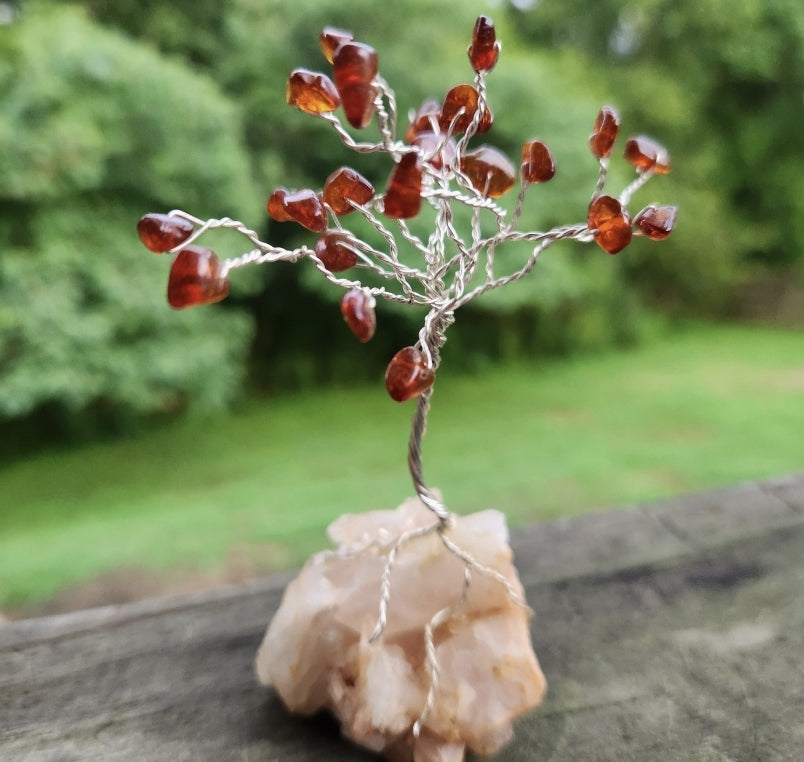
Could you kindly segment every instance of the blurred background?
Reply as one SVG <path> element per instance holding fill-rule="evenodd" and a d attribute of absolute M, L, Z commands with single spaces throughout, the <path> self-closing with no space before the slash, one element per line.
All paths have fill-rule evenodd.
<path fill-rule="evenodd" d="M 495 506 L 517 524 L 794 470 L 804 461 L 804 140 L 804 8 L 798 0 L 521 0 L 508 2 L 273 0 L 0 1 L 0 615 L 14 617 L 226 582 L 296 564 L 325 543 L 324 528 L 339 513 L 393 507 L 412 492 L 404 457 L 412 406 L 390 402 L 381 383 L 386 362 L 397 349 L 415 341 L 422 314 L 380 306 L 378 334 L 369 345 L 358 345 L 339 317 L 339 293 L 310 267 L 277 265 L 235 272 L 232 297 L 220 305 L 175 312 L 164 301 L 169 261 L 142 248 L 134 228 L 141 214 L 180 208 L 202 218 L 228 216 L 243 220 L 272 242 L 290 247 L 312 242 L 312 233 L 267 219 L 264 201 L 275 186 L 320 188 L 331 170 L 348 163 L 383 188 L 389 172 L 388 158 L 351 155 L 324 124 L 285 105 L 285 77 L 295 66 L 327 71 L 317 36 L 325 25 L 341 26 L 378 49 L 381 73 L 396 91 L 403 124 L 408 110 L 473 77 L 465 52 L 477 14 L 491 14 L 504 50 L 487 84 L 496 124 L 483 138 L 516 159 L 526 138 L 547 142 L 558 164 L 556 179 L 530 191 L 522 225 L 535 228 L 583 221 L 598 172 L 585 143 L 600 105 L 611 102 L 621 113 L 624 135 L 648 133 L 670 148 L 674 169 L 637 193 L 632 212 L 653 201 L 679 206 L 679 223 L 666 243 L 637 240 L 616 258 L 577 244 L 555 245 L 530 277 L 463 310 L 450 330 L 425 447 L 425 474 L 458 513 Z M 204 241 L 225 257 L 243 252 L 238 235 L 217 234 Z M 616 194 L 632 175 L 617 155 L 610 186 Z"/>

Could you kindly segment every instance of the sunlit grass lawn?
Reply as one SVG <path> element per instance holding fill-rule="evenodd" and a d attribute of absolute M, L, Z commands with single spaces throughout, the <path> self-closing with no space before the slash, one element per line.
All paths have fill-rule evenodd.
<path fill-rule="evenodd" d="M 208 420 L 187 420 L 132 439 L 41 455 L 5 467 L 0 473 L 0 607 L 44 599 L 58 589 L 120 566 L 159 569 L 214 568 L 232 551 L 245 553 L 263 569 L 299 564 L 309 552 L 325 545 L 324 528 L 337 514 L 393 506 L 411 493 L 405 462 L 411 404 L 391 403 L 380 382 L 373 386 L 312 392 L 254 403 L 241 412 Z M 440 373 L 425 448 L 425 474 L 442 489 L 449 506 L 460 513 L 496 506 L 517 524 L 796 470 L 804 466 L 804 336 L 758 328 L 697 327 L 634 350 L 538 364 L 488 368 L 474 376 L 452 377 L 446 364 Z"/>

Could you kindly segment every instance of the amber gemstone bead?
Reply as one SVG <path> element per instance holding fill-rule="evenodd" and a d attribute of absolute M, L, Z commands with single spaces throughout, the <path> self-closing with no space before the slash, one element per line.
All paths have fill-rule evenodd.
<path fill-rule="evenodd" d="M 321 197 L 313 191 L 308 189 L 289 191 L 285 189 L 277 189 L 270 197 L 268 203 L 268 210 L 272 217 L 278 221 L 294 221 L 313 232 L 322 233 L 327 230 L 327 214 Z"/>
<path fill-rule="evenodd" d="M 415 139 L 417 135 L 423 132 L 437 132 L 439 129 L 439 119 L 441 112 L 441 104 L 433 99 L 427 99 L 418 108 L 411 118 L 410 123 L 406 130 L 404 137 L 405 141 L 410 143 Z"/>
<path fill-rule="evenodd" d="M 665 174 L 670 171 L 671 165 L 669 153 L 665 147 L 651 138 L 644 136 L 638 136 L 627 139 L 625 146 L 625 158 L 638 170 L 642 172 L 652 170 L 657 174 Z"/>
<path fill-rule="evenodd" d="M 335 84 L 340 95 L 347 120 L 354 128 L 364 128 L 369 124 L 375 111 L 374 102 L 377 92 L 374 82 L 378 69 L 378 61 L 376 52 L 371 46 L 357 42 L 348 41 L 340 44 L 335 51 L 333 58 Z"/>
<path fill-rule="evenodd" d="M 632 230 L 630 217 L 618 199 L 604 195 L 595 199 L 589 206 L 587 223 L 589 228 L 597 231 L 594 236 L 595 242 L 605 251 L 610 254 L 616 254 L 630 243 L 632 236 Z"/>
<path fill-rule="evenodd" d="M 472 151 L 466 153 L 461 159 L 460 167 L 462 171 L 469 179 L 475 189 L 491 198 L 498 198 L 511 189 L 515 183 L 516 171 L 514 166 L 507 157 L 494 147 L 484 145 Z"/>
<path fill-rule="evenodd" d="M 354 40 L 354 36 L 351 32 L 331 26 L 326 26 L 319 35 L 319 44 L 322 52 L 329 63 L 333 63 L 333 57 L 336 49 L 344 42 L 348 42 Z"/>
<path fill-rule="evenodd" d="M 475 72 L 488 72 L 494 67 L 498 59 L 500 47 L 496 40 L 496 33 L 492 20 L 488 17 L 481 14 L 476 21 L 473 31 L 472 43 L 468 50 L 468 57 Z"/>
<path fill-rule="evenodd" d="M 137 224 L 137 232 L 144 245 L 150 250 L 157 253 L 161 253 L 169 251 L 182 243 L 190 237 L 194 230 L 193 224 L 183 218 L 162 214 L 150 213 L 143 216 Z"/>
<path fill-rule="evenodd" d="M 315 246 L 315 254 L 322 262 L 326 268 L 332 272 L 338 272 L 349 269 L 357 263 L 359 256 L 349 237 L 339 232 L 328 232 L 318 240 Z"/>
<path fill-rule="evenodd" d="M 340 305 L 341 312 L 348 327 L 362 343 L 368 342 L 374 335 L 376 328 L 375 299 L 368 291 L 358 288 L 348 290 L 343 296 Z"/>
<path fill-rule="evenodd" d="M 646 236 L 653 240 L 662 240 L 668 237 L 674 228 L 677 215 L 677 206 L 662 206 L 658 207 L 650 205 L 639 212 L 634 220 L 634 225 L 637 229 L 638 233 Z"/>
<path fill-rule="evenodd" d="M 324 74 L 303 69 L 296 69 L 290 74 L 286 84 L 286 102 L 306 113 L 315 115 L 334 111 L 340 104 L 340 97 L 334 84 L 330 78 Z"/>
<path fill-rule="evenodd" d="M 281 187 L 274 190 L 269 197 L 267 204 L 267 210 L 269 215 L 275 220 L 281 222 L 292 221 L 294 218 L 285 210 L 284 203 L 286 197 L 289 192 L 286 188 Z"/>
<path fill-rule="evenodd" d="M 229 294 L 230 284 L 228 277 L 221 277 L 221 264 L 215 253 L 207 248 L 190 245 L 180 251 L 174 260 L 170 270 L 167 293 L 168 302 L 175 310 L 197 305 L 215 303 L 225 298 Z"/>
<path fill-rule="evenodd" d="M 477 90 L 471 85 L 463 84 L 455 86 L 449 90 L 443 102 L 439 119 L 439 126 L 442 131 L 448 130 L 454 119 L 453 133 L 464 133 L 472 122 L 478 107 L 479 98 Z M 493 122 L 493 116 L 487 107 L 481 117 L 477 130 L 478 135 L 486 132 L 491 126 Z"/>
<path fill-rule="evenodd" d="M 555 174 L 555 163 L 547 146 L 539 140 L 533 140 L 525 143 L 522 149 L 520 169 L 523 183 L 540 183 L 549 181 Z"/>
<path fill-rule="evenodd" d="M 375 190 L 372 184 L 358 172 L 348 167 L 342 167 L 329 175 L 325 183 L 322 196 L 324 201 L 336 215 L 343 216 L 355 210 L 350 201 L 362 206 L 372 199 L 375 194 Z"/>
<path fill-rule="evenodd" d="M 588 142 L 590 149 L 594 156 L 600 159 L 609 157 L 618 134 L 620 123 L 619 113 L 611 106 L 606 105 L 601 108 L 598 114 Z"/>
<path fill-rule="evenodd" d="M 431 387 L 435 379 L 435 372 L 427 363 L 426 359 L 422 352 L 414 347 L 410 346 L 404 348 L 395 354 L 387 367 L 385 378 L 386 387 L 391 397 L 398 402 L 406 401 L 421 394 Z"/>
<path fill-rule="evenodd" d="M 454 139 L 450 138 L 446 142 L 443 135 L 428 131 L 422 131 L 411 140 L 411 145 L 418 147 L 421 150 L 424 160 L 436 169 L 441 169 L 445 164 L 449 166 L 457 154 L 457 145 Z"/>
<path fill-rule="evenodd" d="M 412 151 L 404 154 L 393 170 L 383 201 L 383 211 L 389 217 L 399 219 L 406 219 L 417 216 L 421 206 L 421 196 L 423 172 L 421 160 L 417 152 Z"/>

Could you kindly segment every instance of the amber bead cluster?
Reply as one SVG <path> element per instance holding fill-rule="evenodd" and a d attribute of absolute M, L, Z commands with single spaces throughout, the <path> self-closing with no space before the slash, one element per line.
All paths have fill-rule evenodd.
<path fill-rule="evenodd" d="M 636 179 L 617 196 L 604 193 L 608 167 L 620 129 L 620 117 L 612 106 L 604 106 L 596 117 L 588 145 L 599 166 L 599 177 L 583 222 L 546 231 L 520 231 L 515 226 L 528 188 L 550 181 L 556 173 L 556 161 L 544 141 L 529 138 L 522 146 L 518 166 L 500 149 L 490 144 L 471 145 L 471 140 L 492 130 L 495 121 L 486 96 L 486 78 L 497 64 L 501 53 L 493 22 L 486 15 L 477 18 L 467 52 L 475 80 L 450 87 L 442 98 L 428 98 L 413 111 L 400 139 L 396 135 L 395 98 L 380 75 L 376 50 L 345 30 L 327 26 L 319 36 L 320 49 L 332 70 L 328 73 L 299 68 L 291 72 L 286 83 L 286 102 L 306 114 L 331 122 L 342 142 L 357 152 L 383 152 L 394 161 L 382 193 L 357 170 L 346 165 L 332 170 L 320 190 L 277 187 L 268 195 L 267 213 L 275 222 L 294 222 L 318 236 L 314 244 L 290 251 L 267 244 L 241 223 L 227 219 L 201 221 L 183 212 L 144 215 L 137 228 L 141 239 L 151 251 L 175 253 L 168 284 L 168 301 L 175 309 L 220 301 L 229 293 L 229 271 L 248 264 L 308 258 L 329 281 L 345 289 L 340 310 L 349 329 L 364 343 L 374 335 L 376 298 L 430 308 L 417 342 L 396 352 L 386 370 L 386 386 L 391 397 L 399 402 L 422 394 L 432 386 L 439 361 L 439 349 L 456 310 L 481 294 L 529 274 L 542 250 L 560 240 L 592 241 L 609 254 L 619 253 L 636 235 L 659 241 L 670 235 L 676 220 L 676 207 L 648 205 L 632 218 L 627 208 L 632 195 L 654 175 L 666 174 L 671 168 L 668 150 L 651 138 L 639 135 L 625 140 L 624 157 L 636 169 Z M 238 258 L 221 262 L 214 253 L 193 243 L 204 231 L 227 226 L 248 237 L 255 249 Z M 533 255 L 512 272 L 498 276 L 494 251 L 508 241 L 533 241 Z M 345 228 L 343 218 L 358 210 L 382 235 L 390 249 L 380 253 Z M 428 240 L 419 240 L 404 223 L 419 214 L 425 204 L 435 211 L 435 230 Z M 453 207 L 460 203 L 475 209 L 471 231 L 464 237 L 453 228 Z M 363 130 L 376 122 L 381 136 L 377 143 L 359 143 L 340 121 L 339 109 L 352 129 Z M 423 268 L 403 264 L 397 255 L 400 238 L 419 251 L 425 263 Z M 361 269 L 399 288 L 374 285 L 347 275 Z M 480 212 L 494 216 L 498 233 L 489 238 L 479 223 Z M 518 185 L 519 194 L 513 215 L 497 202 Z M 447 256 L 448 245 L 458 252 Z"/>

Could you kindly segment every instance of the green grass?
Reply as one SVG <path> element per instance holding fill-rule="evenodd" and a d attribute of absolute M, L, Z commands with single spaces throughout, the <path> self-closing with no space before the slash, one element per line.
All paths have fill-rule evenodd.
<path fill-rule="evenodd" d="M 233 551 L 246 554 L 263 569 L 290 566 L 325 544 L 324 528 L 337 514 L 393 506 L 411 493 L 405 464 L 407 432 L 414 403 L 394 404 L 379 383 L 358 389 L 335 389 L 253 403 L 239 413 L 206 420 L 191 419 L 129 439 L 62 452 L 49 452 L 9 465 L 0 474 L 0 607 L 33 602 L 104 571 L 130 566 L 159 570 L 215 568 Z M 426 477 L 443 490 L 448 505 L 460 513 L 494 506 L 506 512 L 513 525 L 795 470 L 804 466 L 804 336 L 760 328 L 696 327 L 634 350 L 537 364 L 487 368 L 473 377 L 452 377 L 447 360 L 441 371 L 424 451 Z"/>

